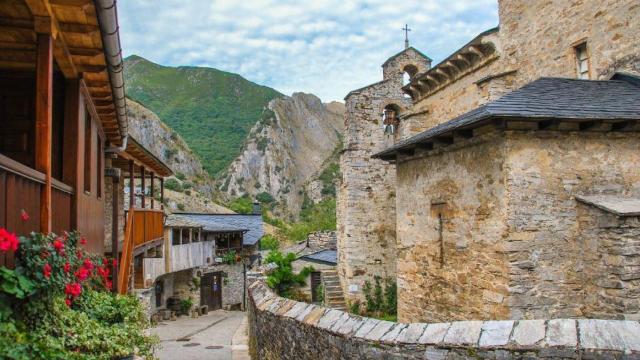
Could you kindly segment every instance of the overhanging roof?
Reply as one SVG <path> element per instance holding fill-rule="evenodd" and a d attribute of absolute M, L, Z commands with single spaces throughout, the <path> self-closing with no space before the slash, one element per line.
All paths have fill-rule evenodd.
<path fill-rule="evenodd" d="M 139 175 L 139 165 L 143 165 L 147 171 L 151 171 L 162 177 L 172 176 L 173 172 L 165 163 L 147 149 L 129 134 L 126 150 L 118 153 L 118 158 L 113 160 L 112 164 L 127 173 L 129 170 L 129 160 L 133 160 L 138 164 L 134 170 L 134 175 Z"/>
<path fill-rule="evenodd" d="M 203 231 L 216 232 L 222 232 L 241 231 L 245 232 L 243 239 L 243 245 L 248 246 L 256 245 L 259 240 L 264 236 L 264 229 L 261 215 L 227 214 L 188 213 L 173 213 L 172 217 L 188 219 L 190 221 L 200 223 L 203 227 Z"/>
<path fill-rule="evenodd" d="M 597 120 L 640 120 L 640 87 L 630 81 L 620 80 L 609 80 L 601 81 L 558 78 L 540 78 L 494 101 L 481 106 L 473 110 L 412 137 L 402 141 L 391 147 L 374 155 L 375 158 L 389 159 L 396 156 L 397 152 L 413 148 L 420 144 L 425 144 L 435 140 L 439 137 L 460 130 L 469 130 L 484 125 L 486 121 L 494 118 L 539 121 L 558 119 L 582 122 Z"/>

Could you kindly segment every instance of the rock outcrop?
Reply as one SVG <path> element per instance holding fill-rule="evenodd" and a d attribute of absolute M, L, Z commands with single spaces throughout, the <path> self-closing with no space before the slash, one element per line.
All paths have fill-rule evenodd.
<path fill-rule="evenodd" d="M 335 157 L 335 150 L 341 146 L 341 136 L 344 126 L 344 104 L 336 102 L 323 104 L 319 98 L 311 94 L 295 93 L 290 97 L 281 98 L 270 101 L 261 118 L 251 130 L 241 155 L 235 159 L 219 182 L 218 187 L 228 200 L 246 194 L 254 198 L 261 193 L 266 193 L 272 196 L 277 203 L 274 209 L 275 214 L 292 218 L 297 217 L 306 194 L 317 192 L 317 178 Z"/>
<path fill-rule="evenodd" d="M 155 113 L 133 100 L 127 99 L 127 107 L 129 123 L 129 131 L 132 137 L 138 141 L 173 170 L 177 177 L 171 181 L 180 185 L 172 190 L 166 185 L 165 190 L 165 198 L 170 210 L 181 210 L 201 212 L 232 213 L 229 209 L 222 207 L 211 200 L 214 188 L 213 183 L 208 174 L 204 169 L 200 161 L 181 137 L 161 120 Z"/>

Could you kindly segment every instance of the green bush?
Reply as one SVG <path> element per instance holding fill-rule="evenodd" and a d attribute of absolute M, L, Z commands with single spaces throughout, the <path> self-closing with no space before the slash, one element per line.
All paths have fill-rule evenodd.
<path fill-rule="evenodd" d="M 256 200 L 261 203 L 264 204 L 269 204 L 275 201 L 275 200 L 272 195 L 266 192 L 261 192 L 256 196 Z"/>
<path fill-rule="evenodd" d="M 370 281 L 365 281 L 363 288 L 363 292 L 365 296 L 366 306 L 366 315 L 369 316 L 386 320 L 395 319 L 397 315 L 397 284 L 390 278 L 386 278 L 384 289 L 381 283 L 381 278 L 378 276 L 374 276 L 374 285 L 372 285 Z"/>
<path fill-rule="evenodd" d="M 181 211 L 184 211 L 185 209 L 185 205 L 181 203 L 178 203 L 177 205 L 177 209 Z"/>
<path fill-rule="evenodd" d="M 181 181 L 185 181 L 186 179 L 186 175 L 180 172 L 177 172 L 175 175 L 175 177 Z"/>
<path fill-rule="evenodd" d="M 260 249 L 263 250 L 276 250 L 279 248 L 280 244 L 279 240 L 274 236 L 269 234 L 265 235 L 264 235 L 260 241 Z"/>
<path fill-rule="evenodd" d="M 244 196 L 237 198 L 228 204 L 228 208 L 237 213 L 242 214 L 251 214 L 253 211 L 253 204 L 250 198 L 246 194 Z"/>
<path fill-rule="evenodd" d="M 292 262 L 296 260 L 296 255 L 292 253 L 284 255 L 279 250 L 272 250 L 267 256 L 264 261 L 265 264 L 274 263 L 278 267 L 267 276 L 266 282 L 269 287 L 273 289 L 281 296 L 290 298 L 295 292 L 295 288 L 305 284 L 305 280 L 314 269 L 309 266 L 304 268 L 297 274 L 292 271 Z"/>
<path fill-rule="evenodd" d="M 156 338 L 145 335 L 144 331 L 148 325 L 142 304 L 134 297 L 116 295 L 106 291 L 110 286 L 110 261 L 90 256 L 83 247 L 84 241 L 76 231 L 62 236 L 33 234 L 29 237 L 20 237 L 16 254 L 16 269 L 0 268 L 0 359 L 113 359 L 135 354 L 148 358 L 153 358 L 153 348 L 157 342 Z M 16 240 L 4 230 L 0 229 L 0 241 Z"/>
<path fill-rule="evenodd" d="M 168 178 L 164 183 L 164 187 L 167 189 L 179 192 L 182 192 L 183 190 L 182 184 L 177 180 L 172 178 Z"/>
<path fill-rule="evenodd" d="M 188 315 L 193 305 L 193 300 L 189 298 L 187 299 L 185 299 L 181 300 L 180 305 L 180 310 L 182 314 Z"/>

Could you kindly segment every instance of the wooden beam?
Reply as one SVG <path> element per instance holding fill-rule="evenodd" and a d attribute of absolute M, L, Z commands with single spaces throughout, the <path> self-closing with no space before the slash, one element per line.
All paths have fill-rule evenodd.
<path fill-rule="evenodd" d="M 118 259 L 118 246 L 119 242 L 118 240 L 119 226 L 118 222 L 119 218 L 118 210 L 119 206 L 119 199 L 120 193 L 119 184 L 120 180 L 119 176 L 113 176 L 112 179 L 112 242 L 111 247 L 112 245 L 112 259 Z M 112 292 L 117 293 L 117 283 L 116 274 L 118 274 L 118 265 L 116 260 L 112 264 Z"/>
<path fill-rule="evenodd" d="M 52 177 L 51 162 L 52 156 L 51 152 L 52 136 L 52 104 L 53 82 L 53 40 L 51 34 L 37 34 L 37 43 L 36 80 L 36 132 L 35 136 L 36 140 L 36 170 L 45 174 L 45 184 L 41 187 L 40 200 L 40 232 L 47 234 L 51 231 L 52 223 L 51 204 L 52 200 L 51 195 Z"/>
<path fill-rule="evenodd" d="M 49 1 L 52 5 L 61 6 L 82 7 L 87 6 L 91 3 L 87 0 L 49 0 Z"/>
<path fill-rule="evenodd" d="M 73 47 L 70 47 L 69 50 L 71 54 L 71 55 L 78 56 L 93 56 L 102 55 L 103 53 L 102 49 L 96 48 L 95 48 Z"/>
<path fill-rule="evenodd" d="M 162 176 L 160 179 L 160 189 L 161 205 L 161 209 L 164 210 L 164 179 Z"/>
<path fill-rule="evenodd" d="M 155 175 L 153 171 L 152 171 L 150 175 L 150 189 L 151 205 L 151 209 L 154 209 L 154 189 L 154 185 Z"/>
<path fill-rule="evenodd" d="M 134 162 L 133 160 L 129 160 L 129 180 L 130 184 L 129 185 L 130 189 L 129 194 L 130 199 L 129 206 L 129 210 L 131 213 L 135 207 L 135 197 L 134 192 L 135 188 L 134 184 L 135 182 L 134 171 Z"/>
<path fill-rule="evenodd" d="M 89 34 L 99 32 L 99 27 L 96 25 L 92 25 L 77 23 L 67 23 L 59 22 L 59 29 L 64 32 L 69 33 L 85 34 Z"/>
<path fill-rule="evenodd" d="M 77 68 L 78 72 L 83 73 L 99 73 L 105 71 L 107 69 L 106 65 L 102 65 L 82 64 L 77 64 Z"/>
<path fill-rule="evenodd" d="M 145 209 L 145 170 L 144 166 L 142 166 L 140 167 L 141 177 L 141 195 L 142 193 L 141 200 L 141 208 Z"/>

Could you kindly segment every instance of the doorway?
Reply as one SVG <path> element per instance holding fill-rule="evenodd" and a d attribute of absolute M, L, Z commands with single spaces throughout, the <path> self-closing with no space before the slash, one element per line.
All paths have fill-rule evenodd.
<path fill-rule="evenodd" d="M 222 308 L 222 272 L 205 273 L 201 279 L 201 305 L 207 305 L 209 311 L 220 309 Z"/>
<path fill-rule="evenodd" d="M 315 272 L 311 272 L 311 284 L 312 302 L 315 303 L 319 303 L 323 301 L 324 300 L 320 298 L 322 294 L 320 294 L 318 290 L 322 284 L 321 279 L 321 272 L 313 271 Z"/>

